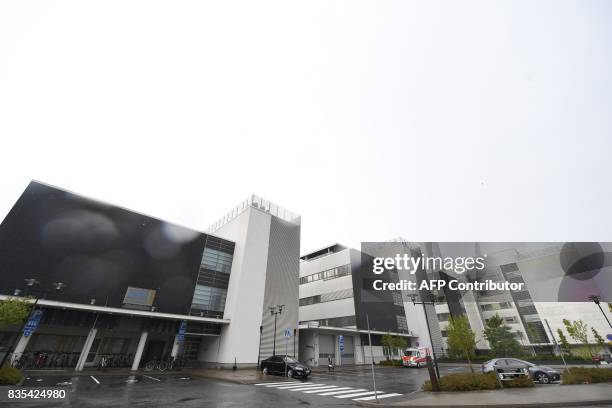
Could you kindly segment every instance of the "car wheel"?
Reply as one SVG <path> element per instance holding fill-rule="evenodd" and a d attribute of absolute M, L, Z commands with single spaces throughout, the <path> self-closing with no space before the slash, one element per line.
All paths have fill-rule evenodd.
<path fill-rule="evenodd" d="M 262 370 L 262 372 L 265 376 L 266 375 L 269 373 L 268 367 L 264 367 Z"/>
<path fill-rule="evenodd" d="M 540 372 L 539 372 L 535 374 L 535 380 L 541 384 L 547 384 L 550 382 L 550 378 L 549 377 L 546 373 Z"/>
<path fill-rule="evenodd" d="M 293 371 L 292 369 L 288 369 L 287 374 L 287 375 L 289 378 L 293 378 Z"/>

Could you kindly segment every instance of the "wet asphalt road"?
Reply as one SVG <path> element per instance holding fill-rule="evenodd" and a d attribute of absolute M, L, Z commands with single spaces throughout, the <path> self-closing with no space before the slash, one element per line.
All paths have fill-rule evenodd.
<path fill-rule="evenodd" d="M 373 389 L 371 372 L 368 367 L 354 367 L 342 369 L 338 368 L 335 373 L 313 373 L 307 382 L 318 387 L 327 387 L 321 391 L 304 392 L 307 388 L 295 390 L 266 385 L 240 384 L 209 379 L 184 376 L 180 372 L 161 375 L 155 373 L 135 375 L 110 374 L 95 376 L 72 376 L 68 373 L 31 373 L 23 385 L 23 389 L 30 387 L 62 387 L 68 391 L 69 399 L 62 401 L 20 401 L 10 405 L 19 407 L 121 407 L 246 407 L 251 408 L 309 406 L 317 407 L 350 406 L 355 404 L 354 399 L 362 396 L 339 398 L 343 394 L 331 395 L 321 395 L 328 391 L 342 390 L 347 395 L 370 392 L 365 397 L 372 396 Z M 429 377 L 426 369 L 389 368 L 376 367 L 376 388 L 384 394 L 402 394 L 389 397 L 388 401 L 403 397 L 420 389 L 421 384 Z M 279 376 L 270 376 L 266 381 L 270 383 L 281 383 L 289 380 Z M 441 368 L 441 373 L 464 372 L 464 368 Z"/>

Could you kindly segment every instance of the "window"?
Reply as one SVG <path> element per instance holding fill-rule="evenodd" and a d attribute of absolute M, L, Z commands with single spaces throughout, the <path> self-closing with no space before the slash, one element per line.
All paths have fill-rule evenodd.
<path fill-rule="evenodd" d="M 346 276 L 351 274 L 350 269 L 350 265 L 346 264 L 338 267 L 323 271 L 319 272 L 306 276 L 300 278 L 300 285 L 309 283 L 320 280 L 328 280 Z"/>
<path fill-rule="evenodd" d="M 224 310 L 227 293 L 226 289 L 212 287 L 200 285 L 196 285 L 196 286 L 192 303 L 192 309 L 207 311 L 223 312 Z"/>
<path fill-rule="evenodd" d="M 448 321 L 450 317 L 450 313 L 441 313 L 437 315 L 439 321 L 442 322 Z"/>

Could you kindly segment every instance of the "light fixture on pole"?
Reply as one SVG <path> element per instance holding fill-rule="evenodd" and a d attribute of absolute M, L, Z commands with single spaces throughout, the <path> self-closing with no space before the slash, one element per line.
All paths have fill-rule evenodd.
<path fill-rule="evenodd" d="M 274 316 L 274 327 L 273 348 L 273 355 L 276 355 L 275 351 L 276 343 L 277 318 L 282 312 L 283 309 L 285 305 L 275 305 L 277 306 L 269 307 L 269 308 L 271 315 Z"/>
<path fill-rule="evenodd" d="M 415 305 L 419 304 L 423 305 L 423 311 L 424 311 L 427 328 L 428 333 L 431 346 L 433 359 L 433 363 L 435 368 L 435 376 L 430 370 L 430 374 L 432 386 L 432 390 L 439 391 L 438 379 L 440 378 L 439 370 L 431 333 L 426 307 L 426 304 L 435 305 L 435 301 L 433 299 L 430 301 L 416 301 L 416 295 L 412 294 L 411 296 L 411 300 L 414 306 Z M 428 358 L 428 366 L 431 366 L 431 358 Z"/>
<path fill-rule="evenodd" d="M 590 300 L 596 304 L 599 308 L 604 317 L 611 328 L 612 328 L 612 324 L 608 318 L 606 314 L 602 308 L 600 303 L 601 299 L 601 296 L 596 295 L 592 295 L 590 296 L 589 297 L 589 301 Z"/>

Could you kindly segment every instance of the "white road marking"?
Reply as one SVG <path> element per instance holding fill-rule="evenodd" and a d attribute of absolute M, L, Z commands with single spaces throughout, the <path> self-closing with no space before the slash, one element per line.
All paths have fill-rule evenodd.
<path fill-rule="evenodd" d="M 261 386 L 280 385 L 285 385 L 289 384 L 298 383 L 297 381 L 286 381 L 282 382 L 277 382 L 259 383 L 253 385 Z"/>
<path fill-rule="evenodd" d="M 339 394 L 352 393 L 362 391 L 366 391 L 366 389 L 348 389 L 350 390 L 342 391 L 335 391 L 319 394 L 318 395 L 322 396 L 335 395 Z"/>
<path fill-rule="evenodd" d="M 351 390 L 349 391 L 343 391 L 346 392 L 352 392 L 356 390 L 349 387 L 339 387 L 331 390 L 325 390 L 305 391 L 302 392 L 306 393 L 318 393 L 329 392 L 328 394 L 318 394 L 321 395 L 327 395 L 340 394 L 340 392 L 336 392 L 336 391 L 347 390 Z M 334 391 L 335 392 L 330 392 L 332 391 Z"/>
<path fill-rule="evenodd" d="M 311 383 L 309 384 L 298 385 L 284 386 L 276 386 L 270 387 L 268 388 L 285 389 L 297 388 L 306 387 L 319 386 L 323 384 L 317 384 Z"/>
<path fill-rule="evenodd" d="M 302 392 L 306 393 L 315 393 L 327 391 L 337 390 L 340 387 L 336 386 L 325 386 L 327 387 L 322 387 L 318 389 L 314 390 L 308 390 Z"/>
<path fill-rule="evenodd" d="M 161 381 L 160 379 L 156 378 L 146 375 L 143 374 L 144 377 L 157 381 Z"/>
<path fill-rule="evenodd" d="M 321 385 L 317 386 L 311 387 L 307 387 L 295 388 L 289 390 L 291 391 L 302 391 L 319 390 L 326 389 L 335 388 L 335 386 L 324 385 Z"/>
<path fill-rule="evenodd" d="M 96 377 L 92 376 L 89 377 L 98 384 L 100 384 L 100 382 Z"/>
<path fill-rule="evenodd" d="M 376 396 L 370 396 L 358 398 L 354 399 L 354 401 L 364 401 L 378 399 L 382 399 L 392 397 L 400 396 L 403 394 L 395 393 L 391 393 L 387 394 L 384 394 Z"/>
<path fill-rule="evenodd" d="M 349 398 L 362 396 L 375 394 L 378 393 L 376 394 L 384 393 L 381 391 L 375 391 L 377 392 L 372 391 L 368 391 L 366 392 L 362 392 L 344 395 L 339 395 L 334 397 L 337 398 Z"/>

